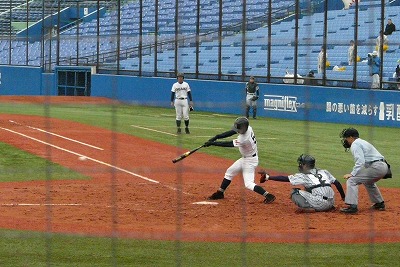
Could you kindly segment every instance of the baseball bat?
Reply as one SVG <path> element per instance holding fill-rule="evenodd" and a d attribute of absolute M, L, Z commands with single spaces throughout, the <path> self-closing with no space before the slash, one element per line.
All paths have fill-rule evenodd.
<path fill-rule="evenodd" d="M 198 147 L 186 152 L 174 159 L 171 161 L 174 163 L 178 162 L 184 159 L 194 153 L 201 148 L 205 146 L 203 145 L 202 145 Z"/>

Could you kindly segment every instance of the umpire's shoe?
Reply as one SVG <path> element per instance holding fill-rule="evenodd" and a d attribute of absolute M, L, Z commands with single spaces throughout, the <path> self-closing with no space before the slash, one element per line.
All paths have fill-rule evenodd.
<path fill-rule="evenodd" d="M 354 214 L 358 212 L 358 209 L 357 205 L 352 204 L 350 205 L 346 208 L 344 208 L 340 209 L 340 212 L 350 214 Z"/>
<path fill-rule="evenodd" d="M 385 211 L 385 206 L 384 201 L 383 201 L 379 203 L 375 203 L 375 204 L 371 206 L 371 209 L 375 210 L 384 211 Z"/>
<path fill-rule="evenodd" d="M 224 199 L 224 193 L 218 190 L 209 197 L 208 198 L 209 200 L 213 200 Z"/>

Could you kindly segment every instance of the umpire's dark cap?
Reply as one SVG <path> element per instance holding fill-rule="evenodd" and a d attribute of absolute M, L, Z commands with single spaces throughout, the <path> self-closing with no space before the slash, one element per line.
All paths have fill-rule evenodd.
<path fill-rule="evenodd" d="M 343 129 L 340 135 L 341 138 L 345 138 L 350 137 L 359 138 L 359 132 L 354 128 L 345 128 L 347 129 Z"/>

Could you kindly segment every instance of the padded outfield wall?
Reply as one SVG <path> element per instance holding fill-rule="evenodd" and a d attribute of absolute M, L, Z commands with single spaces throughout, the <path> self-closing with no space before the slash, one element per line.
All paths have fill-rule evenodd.
<path fill-rule="evenodd" d="M 260 94 L 258 116 L 287 119 L 339 123 L 371 125 L 393 127 L 400 127 L 400 91 L 372 90 L 304 86 L 300 85 L 295 86 L 272 84 L 260 84 Z M 176 79 L 168 78 L 149 78 L 117 75 L 107 75 L 93 74 L 92 78 L 91 95 L 97 97 L 106 97 L 116 99 L 124 102 L 145 105 L 166 107 L 170 105 L 171 88 Z M 244 114 L 244 102 L 245 96 L 244 83 L 196 80 L 186 80 L 191 86 L 196 110 L 239 115 Z M 0 95 L 56 95 L 55 74 L 42 73 L 41 68 L 18 67 L 0 66 Z"/>

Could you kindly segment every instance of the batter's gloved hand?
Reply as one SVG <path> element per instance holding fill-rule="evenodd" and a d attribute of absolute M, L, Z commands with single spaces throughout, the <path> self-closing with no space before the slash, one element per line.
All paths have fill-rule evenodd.
<path fill-rule="evenodd" d="M 205 142 L 203 146 L 206 147 L 212 146 L 214 142 L 215 141 L 208 141 L 206 142 Z"/>
<path fill-rule="evenodd" d="M 189 106 L 189 111 L 194 111 L 194 107 L 193 106 Z"/>
<path fill-rule="evenodd" d="M 215 136 L 211 138 L 207 141 L 209 142 L 213 142 L 217 140 L 217 138 Z"/>
<path fill-rule="evenodd" d="M 261 174 L 260 181 L 260 183 L 264 183 L 265 182 L 269 179 L 269 175 L 267 174 L 265 170 L 261 170 L 263 171 L 260 171 L 257 173 Z"/>

